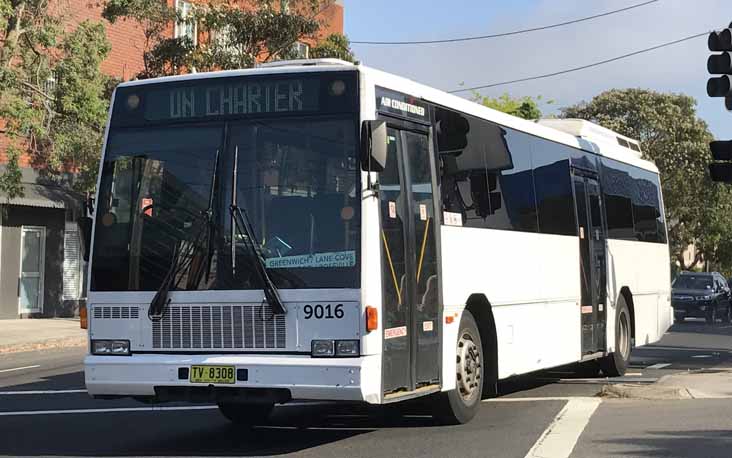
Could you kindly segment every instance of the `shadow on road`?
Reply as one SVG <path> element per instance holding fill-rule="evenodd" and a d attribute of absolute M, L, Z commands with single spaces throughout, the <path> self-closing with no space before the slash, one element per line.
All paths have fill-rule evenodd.
<path fill-rule="evenodd" d="M 613 448 L 620 447 L 618 452 L 622 452 L 623 456 L 681 458 L 696 456 L 702 456 L 706 458 L 728 458 L 730 454 L 730 447 L 732 447 L 732 430 L 685 430 L 683 431 L 659 431 L 645 432 L 643 437 L 625 436 L 617 439 L 605 440 L 599 443 L 608 445 L 612 444 Z"/>

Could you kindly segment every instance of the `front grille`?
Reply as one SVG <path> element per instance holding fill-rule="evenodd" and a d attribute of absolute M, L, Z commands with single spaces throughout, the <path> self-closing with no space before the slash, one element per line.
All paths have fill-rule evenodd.
<path fill-rule="evenodd" d="M 93 310 L 93 319 L 139 319 L 139 307 L 117 306 L 95 306 Z"/>
<path fill-rule="evenodd" d="M 286 332 L 284 315 L 274 315 L 269 305 L 190 305 L 188 306 L 170 306 L 162 319 L 152 323 L 152 341 L 154 349 L 198 350 L 225 349 L 279 349 L 286 348 Z"/>

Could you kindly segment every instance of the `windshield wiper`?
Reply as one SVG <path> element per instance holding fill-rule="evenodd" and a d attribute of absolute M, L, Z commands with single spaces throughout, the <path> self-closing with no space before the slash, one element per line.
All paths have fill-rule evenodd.
<path fill-rule="evenodd" d="M 185 240 L 181 238 L 176 240 L 170 267 L 149 306 L 148 313 L 149 318 L 153 320 L 159 320 L 164 317 L 170 302 L 169 291 L 179 273 L 191 267 L 194 255 L 201 247 L 202 243 L 206 240 L 206 257 L 204 261 L 205 265 L 199 267 L 188 280 L 187 285 L 198 285 L 203 274 L 208 279 L 210 272 L 210 265 L 213 252 L 212 240 L 215 229 L 213 222 L 213 211 L 214 195 L 217 183 L 217 175 L 219 163 L 219 150 L 217 150 L 211 180 L 211 184 L 208 208 L 202 212 L 205 224 L 201 231 L 192 242 L 185 254 L 181 256 L 180 244 Z M 187 259 L 189 263 L 181 265 L 181 259 Z"/>
<path fill-rule="evenodd" d="M 258 243 L 246 211 L 238 206 L 237 200 L 238 190 L 238 176 L 237 172 L 238 166 L 238 147 L 236 145 L 234 155 L 234 166 L 232 184 L 232 203 L 230 210 L 232 220 L 241 234 L 245 236 L 246 244 L 255 260 L 255 268 L 262 283 L 266 302 L 272 307 L 274 314 L 286 314 L 287 311 L 279 295 L 277 288 L 268 273 L 263 257 L 258 247 Z M 232 248 L 232 274 L 236 275 L 236 268 L 235 237 L 232 236 L 231 240 Z"/>

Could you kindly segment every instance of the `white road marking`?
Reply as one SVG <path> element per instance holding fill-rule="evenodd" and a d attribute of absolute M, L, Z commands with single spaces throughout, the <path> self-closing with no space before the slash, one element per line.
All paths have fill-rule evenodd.
<path fill-rule="evenodd" d="M 640 372 L 627 372 L 624 376 L 628 377 L 629 376 L 641 376 L 644 374 Z M 652 368 L 651 366 L 650 368 Z"/>
<path fill-rule="evenodd" d="M 10 372 L 28 369 L 31 369 L 40 367 L 40 365 L 31 365 L 33 366 L 28 366 L 15 368 L 9 369 L 4 369 L 0 370 L 0 373 Z"/>
<path fill-rule="evenodd" d="M 661 369 L 667 367 L 671 365 L 671 363 L 659 363 L 646 367 L 646 369 Z"/>
<path fill-rule="evenodd" d="M 527 402 L 550 401 L 560 401 L 583 400 L 593 400 L 598 398 L 588 397 L 559 397 L 556 396 L 552 397 L 519 397 L 507 398 L 509 397 L 485 399 L 481 402 Z"/>
<path fill-rule="evenodd" d="M 572 398 L 562 409 L 527 454 L 525 458 L 566 458 L 570 456 L 581 434 L 595 411 L 601 402 L 599 398 Z"/>
<path fill-rule="evenodd" d="M 713 355 L 693 355 L 692 358 L 709 358 L 713 357 Z"/>
<path fill-rule="evenodd" d="M 37 390 L 15 391 L 0 391 L 0 396 L 26 395 L 41 395 L 62 394 L 87 393 L 87 390 L 83 389 L 70 389 L 68 390 Z"/>
<path fill-rule="evenodd" d="M 22 416 L 45 415 L 83 414 L 102 413 L 137 412 L 179 411 L 192 410 L 212 410 L 219 407 L 207 405 L 208 406 L 191 406 L 169 407 L 146 407 L 124 408 L 92 409 L 79 409 L 57 410 L 31 411 L 20 411 L 0 412 L 0 417 L 5 416 Z"/>

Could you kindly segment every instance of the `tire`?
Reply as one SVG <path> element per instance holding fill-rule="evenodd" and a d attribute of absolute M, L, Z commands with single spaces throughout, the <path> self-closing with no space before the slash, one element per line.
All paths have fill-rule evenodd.
<path fill-rule="evenodd" d="M 616 309 L 615 330 L 615 351 L 600 359 L 599 364 L 605 376 L 610 377 L 617 377 L 625 374 L 629 362 L 632 343 L 632 339 L 631 335 L 632 329 L 630 313 L 623 296 L 621 295 L 618 301 Z"/>
<path fill-rule="evenodd" d="M 707 313 L 705 319 L 707 324 L 712 325 L 716 324 L 717 314 L 717 308 L 715 304 Z"/>
<path fill-rule="evenodd" d="M 483 350 L 481 338 L 477 324 L 473 316 L 469 311 L 465 310 L 462 315 L 456 346 L 457 360 L 456 389 L 438 395 L 435 416 L 440 423 L 447 424 L 463 424 L 469 422 L 476 414 L 480 406 L 483 392 L 483 373 L 482 366 Z"/>
<path fill-rule="evenodd" d="M 721 321 L 726 324 L 729 324 L 732 320 L 731 321 L 732 310 L 732 306 L 728 305 L 722 315 Z"/>
<path fill-rule="evenodd" d="M 252 426 L 266 421 L 269 417 L 274 407 L 274 403 L 257 403 L 255 404 L 219 402 L 218 407 L 221 414 L 234 424 L 245 426 Z"/>

